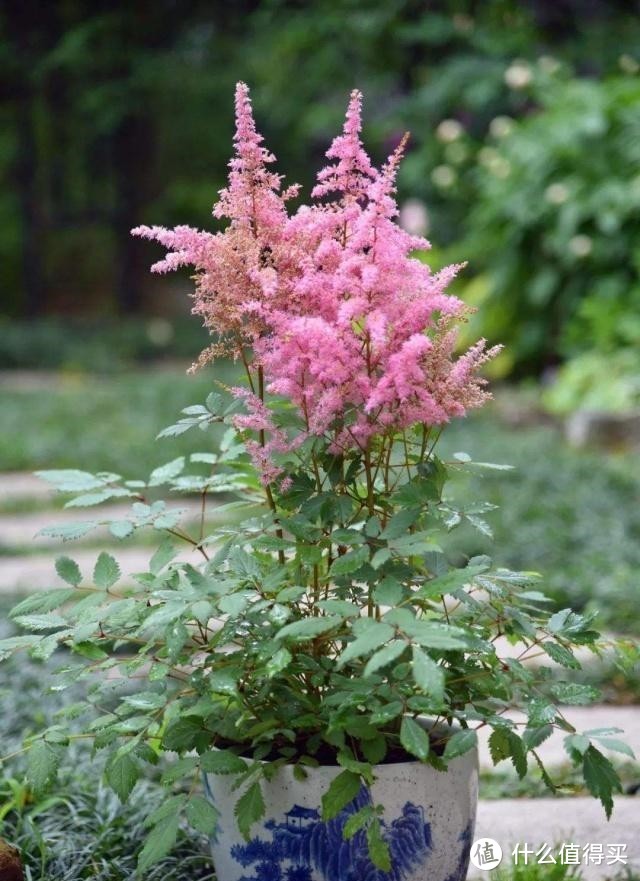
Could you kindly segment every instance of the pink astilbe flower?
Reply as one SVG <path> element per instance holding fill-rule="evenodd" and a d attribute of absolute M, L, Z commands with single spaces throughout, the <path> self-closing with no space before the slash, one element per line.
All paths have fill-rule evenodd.
<path fill-rule="evenodd" d="M 170 253 L 153 268 L 162 272 L 187 264 L 196 266 L 195 310 L 212 332 L 225 338 L 234 354 L 252 346 L 251 368 L 261 376 L 251 391 L 235 389 L 233 394 L 244 399 L 246 413 L 233 417 L 235 427 L 251 435 L 246 446 L 266 485 L 283 476 L 273 457 L 295 451 L 307 436 L 323 437 L 334 452 L 357 447 L 365 450 L 375 439 L 420 425 L 439 425 L 483 404 L 489 396 L 477 370 L 499 350 L 480 341 L 463 354 L 456 357 L 457 326 L 466 318 L 467 306 L 446 291 L 461 266 L 449 266 L 436 274 L 413 254 L 431 247 L 425 239 L 408 234 L 397 224 L 396 175 L 406 144 L 406 137 L 379 171 L 374 167 L 361 142 L 361 93 L 352 92 L 343 129 L 326 153 L 331 163 L 319 173 L 311 202 L 289 215 L 285 201 L 298 190 L 281 191 L 281 177 L 269 169 L 274 160 L 256 129 L 247 88 L 242 82 L 236 88 L 235 155 L 230 163 L 229 185 L 222 190 L 213 214 L 230 221 L 225 231 L 214 235 L 179 226 L 173 231 L 141 226 L 135 233 L 161 241 Z M 301 421 L 297 437 L 287 437 L 265 401 L 263 390 L 294 403 Z"/>
<path fill-rule="evenodd" d="M 262 146 L 262 136 L 257 133 L 247 86 L 238 82 L 235 100 L 236 119 L 235 154 L 230 163 L 229 185 L 221 191 L 219 200 L 213 209 L 214 216 L 231 221 L 223 233 L 211 234 L 180 226 L 173 230 L 142 226 L 132 230 L 133 234 L 158 241 L 170 250 L 167 256 L 152 267 L 152 271 L 165 272 L 187 264 L 196 268 L 196 284 L 193 312 L 202 316 L 205 326 L 220 340 L 203 359 L 212 354 L 231 352 L 235 355 L 265 330 L 256 309 L 250 306 L 278 287 L 273 278 L 273 254 L 279 247 L 283 230 L 288 220 L 285 202 L 298 191 L 294 186 L 281 193 L 281 177 L 267 168 L 276 158 Z"/>

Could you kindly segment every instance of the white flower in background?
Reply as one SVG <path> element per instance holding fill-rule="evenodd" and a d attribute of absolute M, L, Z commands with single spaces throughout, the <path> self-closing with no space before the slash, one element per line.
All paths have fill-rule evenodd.
<path fill-rule="evenodd" d="M 633 57 L 627 54 L 622 54 L 618 60 L 618 65 L 623 72 L 629 74 L 636 74 L 640 69 L 640 63 Z"/>
<path fill-rule="evenodd" d="M 464 133 L 464 129 L 460 122 L 454 119 L 444 119 L 438 126 L 436 130 L 437 138 L 444 143 L 450 143 L 458 139 Z"/>
<path fill-rule="evenodd" d="M 152 344 L 159 347 L 164 346 L 171 342 L 174 336 L 174 329 L 171 323 L 167 320 L 160 317 L 149 319 L 146 326 L 146 333 L 149 340 Z"/>
<path fill-rule="evenodd" d="M 473 31 L 475 24 L 473 18 L 463 13 L 454 14 L 452 20 L 456 30 L 461 33 L 469 33 Z"/>
<path fill-rule="evenodd" d="M 446 189 L 452 186 L 457 181 L 457 175 L 454 169 L 447 165 L 439 165 L 432 170 L 431 177 L 433 183 L 438 187 L 442 189 Z"/>
<path fill-rule="evenodd" d="M 514 120 L 507 116 L 498 116 L 492 120 L 489 127 L 489 131 L 492 137 L 499 139 L 506 137 L 510 134 L 513 129 L 514 124 Z"/>
<path fill-rule="evenodd" d="M 533 78 L 531 67 L 528 62 L 521 60 L 515 60 L 506 70 L 504 74 L 504 78 L 507 85 L 511 88 L 516 90 L 526 88 L 531 82 Z"/>
<path fill-rule="evenodd" d="M 467 146 L 463 143 L 458 141 L 447 145 L 444 151 L 444 154 L 447 161 L 455 165 L 462 163 L 468 158 L 469 152 Z"/>
<path fill-rule="evenodd" d="M 406 200 L 400 208 L 399 217 L 399 221 L 402 228 L 411 235 L 424 236 L 428 234 L 430 225 L 428 212 L 423 200 L 412 198 Z"/>
<path fill-rule="evenodd" d="M 511 163 L 505 158 L 499 155 L 489 166 L 489 171 L 496 177 L 503 179 L 507 178 L 511 172 Z"/>
<path fill-rule="evenodd" d="M 555 74 L 560 68 L 561 64 L 557 59 L 551 56 L 541 56 L 538 60 L 538 67 L 545 73 L 551 75 Z"/>
<path fill-rule="evenodd" d="M 569 189 L 565 184 L 559 183 L 553 183 L 546 188 L 544 196 L 547 202 L 554 205 L 560 205 L 566 202 L 570 195 Z"/>
<path fill-rule="evenodd" d="M 583 234 L 578 234 L 570 239 L 569 244 L 569 249 L 574 256 L 579 257 L 587 257 L 591 252 L 593 247 L 593 243 L 590 236 Z"/>

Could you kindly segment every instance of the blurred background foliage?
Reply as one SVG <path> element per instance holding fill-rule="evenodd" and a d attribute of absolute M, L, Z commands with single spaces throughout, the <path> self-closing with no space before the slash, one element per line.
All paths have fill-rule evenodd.
<path fill-rule="evenodd" d="M 365 92 L 366 136 L 376 160 L 383 159 L 407 128 L 413 137 L 399 181 L 408 224 L 425 225 L 434 246 L 432 261 L 469 260 L 457 290 L 480 309 L 469 330 L 507 344 L 497 372 L 506 377 L 538 376 L 573 357 L 579 366 L 561 374 L 560 392 L 552 402 L 558 409 L 583 402 L 582 371 L 605 387 L 594 399 L 612 407 L 637 405 L 640 364 L 640 112 L 640 14 L 629 0 L 433 0 L 314 0 L 239 0 L 233 3 L 161 0 L 153 4 L 79 0 L 25 1 L 0 11 L 0 176 L 0 258 L 3 268 L 0 366 L 107 366 L 200 348 L 197 326 L 191 344 L 173 320 L 187 312 L 188 279 L 152 279 L 147 270 L 157 251 L 129 236 L 129 228 L 143 221 L 213 226 L 210 210 L 229 158 L 233 83 L 241 77 L 252 86 L 258 121 L 287 176 L 308 188 L 342 116 L 348 91 L 356 85 Z M 171 318 L 171 325 L 146 322 L 144 317 Z M 112 336 L 113 319 L 123 339 Z"/>

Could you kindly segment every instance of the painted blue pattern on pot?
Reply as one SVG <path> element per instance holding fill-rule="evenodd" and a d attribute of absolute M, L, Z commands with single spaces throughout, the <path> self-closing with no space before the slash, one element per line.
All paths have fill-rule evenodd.
<path fill-rule="evenodd" d="M 392 870 L 387 873 L 377 869 L 369 859 L 365 831 L 359 831 L 348 842 L 343 839 L 342 830 L 349 817 L 371 802 L 370 792 L 363 786 L 357 797 L 333 820 L 322 822 L 319 810 L 293 805 L 280 822 L 271 819 L 262 827 L 270 834 L 269 838 L 255 837 L 245 845 L 235 845 L 231 851 L 232 858 L 244 868 L 250 868 L 253 874 L 244 874 L 239 881 L 312 881 L 314 869 L 324 881 L 403 881 L 424 863 L 432 848 L 431 825 L 425 821 L 423 808 L 408 802 L 404 805 L 401 815 L 389 823 L 383 823 L 383 835 L 390 847 Z"/>
<path fill-rule="evenodd" d="M 447 877 L 446 881 L 464 881 L 467 875 L 470 858 L 470 854 L 474 824 L 470 821 L 457 839 L 462 845 L 460 856 L 455 871 Z"/>

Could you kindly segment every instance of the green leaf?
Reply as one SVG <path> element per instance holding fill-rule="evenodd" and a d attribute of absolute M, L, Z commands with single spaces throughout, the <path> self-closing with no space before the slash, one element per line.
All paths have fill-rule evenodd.
<path fill-rule="evenodd" d="M 430 748 L 429 737 L 427 733 L 417 721 L 410 716 L 406 716 L 402 719 L 400 734 L 400 740 L 402 745 L 406 751 L 423 761 L 427 758 Z"/>
<path fill-rule="evenodd" d="M 70 599 L 76 595 L 76 590 L 72 588 L 60 588 L 34 594 L 23 600 L 10 610 L 9 617 L 13 619 L 18 616 L 36 613 L 46 613 L 58 608 L 63 605 Z"/>
<path fill-rule="evenodd" d="M 186 812 L 186 816 L 189 823 L 194 829 L 207 836 L 211 836 L 215 830 L 219 817 L 219 812 L 215 807 L 202 796 L 197 795 L 191 797 L 187 805 Z"/>
<path fill-rule="evenodd" d="M 635 754 L 631 747 L 625 742 L 616 738 L 597 736 L 595 738 L 601 746 L 609 750 L 623 754 L 634 760 L 635 758 Z"/>
<path fill-rule="evenodd" d="M 465 632 L 459 628 L 440 623 L 415 619 L 407 620 L 402 623 L 402 629 L 413 639 L 420 644 L 429 648 L 444 650 L 465 649 L 468 645 Z"/>
<path fill-rule="evenodd" d="M 390 519 L 386 526 L 380 534 L 380 539 L 391 540 L 396 539 L 405 534 L 409 528 L 413 525 L 420 515 L 420 507 L 410 507 L 399 511 Z"/>
<path fill-rule="evenodd" d="M 322 610 L 330 614 L 338 615 L 344 618 L 355 618 L 360 616 L 360 608 L 351 602 L 340 600 L 331 599 L 319 601 L 318 605 Z"/>
<path fill-rule="evenodd" d="M 146 871 L 170 852 L 175 845 L 179 826 L 179 817 L 178 813 L 172 813 L 159 821 L 152 829 L 148 836 L 138 859 L 137 869 L 140 874 Z"/>
<path fill-rule="evenodd" d="M 610 761 L 592 745 L 585 752 L 583 760 L 583 776 L 587 787 L 594 797 L 598 798 L 603 805 L 607 818 L 610 819 L 613 807 L 613 792 L 622 792 L 622 786 L 618 775 Z"/>
<path fill-rule="evenodd" d="M 121 802 L 126 802 L 140 776 L 140 770 L 137 764 L 128 752 L 126 753 L 116 754 L 112 761 L 107 765 L 105 773 L 106 781 L 118 796 Z"/>
<path fill-rule="evenodd" d="M 444 758 L 450 759 L 464 754 L 477 746 L 478 738 L 475 729 L 466 728 L 456 732 L 452 737 L 448 739 L 445 747 Z"/>
<path fill-rule="evenodd" d="M 583 685 L 575 683 L 560 682 L 555 684 L 551 687 L 551 691 L 554 696 L 559 702 L 570 705 L 587 705 L 593 703 L 599 698 L 600 694 L 599 690 L 587 685 Z"/>
<path fill-rule="evenodd" d="M 120 568 L 114 557 L 105 552 L 101 552 L 95 564 L 93 575 L 93 580 L 96 586 L 106 590 L 113 586 L 120 576 Z"/>
<path fill-rule="evenodd" d="M 580 669 L 581 665 L 574 655 L 572 651 L 558 643 L 552 642 L 543 642 L 541 646 L 548 656 L 557 663 L 566 668 L 575 669 Z"/>
<path fill-rule="evenodd" d="M 469 566 L 463 569 L 453 569 L 443 575 L 429 581 L 413 595 L 420 598 L 429 598 L 434 596 L 445 595 L 459 589 L 471 581 L 476 576 L 486 571 L 487 566 Z"/>
<path fill-rule="evenodd" d="M 394 634 L 394 629 L 388 624 L 367 618 L 356 621 L 353 627 L 356 638 L 348 644 L 338 659 L 337 665 L 340 669 L 348 662 L 376 650 L 390 640 Z"/>
<path fill-rule="evenodd" d="M 445 678 L 443 668 L 417 646 L 413 646 L 413 655 L 412 672 L 414 681 L 421 690 L 430 695 L 438 702 L 442 701 L 444 694 L 444 684 Z"/>
<path fill-rule="evenodd" d="M 331 575 L 338 576 L 349 574 L 359 569 L 363 565 L 369 561 L 370 553 L 368 545 L 362 545 L 335 559 L 332 564 L 331 569 Z"/>
<path fill-rule="evenodd" d="M 61 469 L 59 470 L 44 470 L 35 472 L 36 476 L 54 485 L 58 491 L 65 492 L 80 492 L 103 487 L 106 481 L 88 472 L 72 469 Z M 108 475 L 117 479 L 120 475 Z"/>
<path fill-rule="evenodd" d="M 349 840 L 373 818 L 374 814 L 372 805 L 367 805 L 360 809 L 348 819 L 343 828 L 343 839 Z"/>
<path fill-rule="evenodd" d="M 185 458 L 181 456 L 153 470 L 150 476 L 148 486 L 158 486 L 180 475 L 184 469 L 185 465 Z"/>
<path fill-rule="evenodd" d="M 375 866 L 384 872 L 390 872 L 392 867 L 389 846 L 382 836 L 381 827 L 379 819 L 376 816 L 367 829 L 367 840 L 369 851 L 369 855 Z"/>
<path fill-rule="evenodd" d="M 72 586 L 76 587 L 82 582 L 82 576 L 78 564 L 72 559 L 66 556 L 61 556 L 56 559 L 55 564 L 56 571 L 61 579 Z"/>
<path fill-rule="evenodd" d="M 212 750 L 201 755 L 200 763 L 202 770 L 207 773 L 224 775 L 229 774 L 239 774 L 247 770 L 247 764 L 245 760 L 231 752 L 226 750 Z"/>
<path fill-rule="evenodd" d="M 150 572 L 155 575 L 159 574 L 165 567 L 170 562 L 174 559 L 177 553 L 175 546 L 169 537 L 166 537 L 161 543 L 151 558 L 149 565 Z"/>
<path fill-rule="evenodd" d="M 397 639 L 391 641 L 384 647 L 375 653 L 369 660 L 364 670 L 364 676 L 366 677 L 371 675 L 380 669 L 397 659 L 407 648 L 407 643 L 403 640 Z"/>
<path fill-rule="evenodd" d="M 322 797 L 322 818 L 325 821 L 335 818 L 357 795 L 360 789 L 361 783 L 361 779 L 359 775 L 349 770 L 344 770 L 334 778 L 329 787 Z"/>
<path fill-rule="evenodd" d="M 134 526 L 129 520 L 118 520 L 110 523 L 109 530 L 114 537 L 121 539 L 123 539 L 131 535 L 134 531 Z"/>
<path fill-rule="evenodd" d="M 61 754 L 56 748 L 40 739 L 29 749 L 26 773 L 26 779 L 36 797 L 43 794 L 53 782 L 56 776 Z"/>
<path fill-rule="evenodd" d="M 292 659 L 292 654 L 284 647 L 277 651 L 270 657 L 265 666 L 265 671 L 268 677 L 270 678 L 276 675 L 287 667 Z"/>
<path fill-rule="evenodd" d="M 170 765 L 164 772 L 162 776 L 162 784 L 171 784 L 193 773 L 199 764 L 199 758 L 194 756 L 189 756 L 177 760 Z"/>
<path fill-rule="evenodd" d="M 263 817 L 265 811 L 265 805 L 260 785 L 258 782 L 251 784 L 237 802 L 234 811 L 239 830 L 245 839 L 249 841 L 251 826 Z"/>
<path fill-rule="evenodd" d="M 58 629 L 67 626 L 67 621 L 59 615 L 47 614 L 49 615 L 29 615 L 17 616 L 14 620 L 21 628 L 38 632 L 42 631 Z"/>
<path fill-rule="evenodd" d="M 64 524 L 44 528 L 38 532 L 38 535 L 51 538 L 58 538 L 64 541 L 71 541 L 82 537 L 99 525 L 97 521 L 85 521 L 76 523 Z"/>
<path fill-rule="evenodd" d="M 527 767 L 527 756 L 524 742 L 517 734 L 505 726 L 501 726 L 494 729 L 489 739 L 489 747 L 492 760 L 495 764 L 510 757 L 518 774 L 521 779 L 526 775 Z"/>
<path fill-rule="evenodd" d="M 276 639 L 289 639 L 294 642 L 301 642 L 312 639 L 337 627 L 343 623 L 343 618 L 336 616 L 328 616 L 324 617 L 309 618 L 298 620 L 284 626 L 276 635 Z"/>

